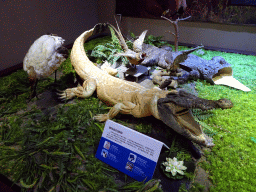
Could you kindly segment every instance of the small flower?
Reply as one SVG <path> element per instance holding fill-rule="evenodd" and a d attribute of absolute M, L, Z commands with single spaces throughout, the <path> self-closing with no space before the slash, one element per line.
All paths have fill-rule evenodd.
<path fill-rule="evenodd" d="M 174 157 L 173 159 L 171 158 L 166 158 L 167 162 L 162 163 L 165 167 L 166 165 L 166 167 L 165 171 L 167 172 L 171 172 L 174 177 L 177 173 L 178 173 L 182 175 L 184 175 L 184 172 L 182 172 L 188 168 L 183 165 L 183 161 L 177 161 L 177 158 Z"/>

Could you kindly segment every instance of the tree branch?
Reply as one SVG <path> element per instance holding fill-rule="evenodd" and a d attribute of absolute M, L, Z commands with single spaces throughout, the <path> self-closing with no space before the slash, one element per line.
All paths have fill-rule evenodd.
<path fill-rule="evenodd" d="M 180 19 L 179 18 L 176 20 L 180 21 L 183 21 L 188 19 L 192 17 L 190 16 L 188 16 L 188 17 Z"/>
<path fill-rule="evenodd" d="M 174 21 L 171 20 L 164 16 L 162 16 L 160 17 L 168 21 L 174 26 L 175 32 L 175 33 L 170 32 L 170 31 L 168 32 L 175 36 L 175 52 L 179 51 L 178 50 L 178 37 L 179 39 L 178 30 L 178 23 L 179 21 L 183 21 L 188 19 L 192 16 L 185 17 L 187 18 L 179 19 L 179 18 Z"/>
<path fill-rule="evenodd" d="M 174 23 L 175 22 L 163 16 L 160 17 L 164 19 L 165 19 L 172 23 L 173 25 Z"/>

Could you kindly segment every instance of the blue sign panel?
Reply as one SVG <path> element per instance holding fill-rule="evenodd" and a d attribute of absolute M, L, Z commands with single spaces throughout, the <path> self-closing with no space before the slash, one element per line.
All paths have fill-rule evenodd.
<path fill-rule="evenodd" d="M 122 146 L 110 141 L 105 138 L 101 138 L 99 145 L 99 147 L 96 154 L 96 157 L 100 160 L 106 163 L 124 173 L 139 181 L 142 181 L 146 179 L 146 181 L 150 180 L 152 177 L 155 169 L 156 163 L 151 160 L 146 158 L 141 155 Z"/>
<path fill-rule="evenodd" d="M 139 181 L 147 181 L 152 179 L 154 172 L 159 156 L 163 143 L 159 141 L 138 132 L 119 124 L 109 120 L 106 123 L 99 145 L 98 149 L 96 153 L 96 158 L 106 163 L 122 172 Z"/>

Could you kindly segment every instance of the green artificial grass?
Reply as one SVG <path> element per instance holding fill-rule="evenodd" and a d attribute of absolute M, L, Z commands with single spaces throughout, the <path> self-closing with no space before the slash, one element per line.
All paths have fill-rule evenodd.
<path fill-rule="evenodd" d="M 115 183 L 113 177 L 118 171 L 97 160 L 94 155 L 105 124 L 92 121 L 92 116 L 101 113 L 105 113 L 110 109 L 98 99 L 95 94 L 87 99 L 81 99 L 75 98 L 73 104 L 65 103 L 58 105 L 54 115 L 43 112 L 34 105 L 29 111 L 27 107 L 27 99 L 30 94 L 29 83 L 26 72 L 22 70 L 0 79 L 0 173 L 9 177 L 23 186 L 23 191 L 27 191 L 27 188 L 35 188 L 39 191 L 48 191 L 52 190 L 63 191 L 144 191 L 145 185 L 141 182 L 127 182 L 120 186 Z M 224 110 L 218 109 L 204 112 L 193 110 L 196 119 L 202 124 L 206 133 L 213 137 L 215 145 L 212 149 L 203 151 L 207 161 L 200 162 L 200 166 L 208 172 L 213 185 L 210 191 L 254 191 L 256 187 L 255 171 L 256 167 L 256 154 L 255 150 L 256 142 L 255 124 L 256 108 L 256 57 L 213 51 L 204 51 L 203 55 L 198 55 L 205 59 L 210 59 L 214 56 L 221 56 L 232 65 L 234 77 L 253 91 L 248 93 L 228 87 L 219 85 L 211 85 L 199 79 L 195 84 L 200 97 L 210 99 L 228 98 L 234 103 L 234 108 Z M 74 81 L 75 73 L 68 58 L 62 65 L 60 70 L 64 74 L 59 81 L 62 90 L 68 87 L 70 82 Z M 147 118 L 136 119 L 136 124 L 133 128 L 148 135 L 152 130 L 152 124 L 148 123 Z M 85 45 L 88 56 L 95 46 L 111 41 L 111 36 L 92 40 Z M 49 78 L 39 82 L 37 91 L 40 93 L 51 88 L 53 78 Z M 130 127 L 131 121 L 123 116 L 119 115 L 113 120 Z M 189 159 L 190 155 L 183 147 L 178 154 L 179 158 Z M 191 191 L 202 191 L 204 187 L 196 183 L 192 186 Z M 179 191 L 186 191 L 184 184 Z M 176 146 L 184 147 L 180 144 L 177 140 Z M 188 49 L 185 47 L 179 47 L 179 50 Z"/>
<path fill-rule="evenodd" d="M 7 176 L 12 179 L 15 183 L 19 183 L 22 187 L 22 191 L 26 191 L 30 188 L 40 191 L 109 191 L 134 191 L 142 189 L 148 185 L 141 182 L 127 182 L 121 186 L 116 184 L 113 174 L 119 172 L 95 158 L 95 153 L 104 127 L 104 123 L 99 123 L 92 120 L 93 116 L 100 113 L 107 113 L 108 107 L 101 102 L 94 96 L 87 99 L 76 99 L 77 104 L 62 104 L 57 107 L 56 111 L 52 114 L 46 111 L 43 112 L 35 107 L 31 110 L 23 113 L 9 115 L 5 115 L 1 120 L 0 151 L 0 173 Z M 139 125 L 142 129 L 148 125 Z M 154 191 L 161 191 L 159 188 Z M 50 107 L 49 111 L 54 110 Z"/>
<path fill-rule="evenodd" d="M 228 87 L 219 85 L 212 86 L 205 82 L 198 81 L 196 85 L 200 97 L 210 99 L 228 98 L 233 102 L 234 106 L 233 108 L 225 110 L 218 109 L 211 111 L 212 116 L 205 120 L 204 122 L 211 126 L 216 133 L 213 137 L 216 145 L 212 149 L 211 153 L 206 153 L 207 161 L 208 162 L 202 163 L 203 168 L 210 172 L 210 177 L 214 185 L 211 191 L 254 191 L 256 187 L 255 171 L 256 169 L 256 154 L 255 150 L 256 144 L 255 140 L 256 136 L 255 127 L 256 129 L 256 102 L 256 57 L 237 54 L 217 52 L 218 51 L 206 51 L 206 54 L 202 58 L 209 59 L 215 56 L 221 56 L 232 65 L 233 73 L 234 77 L 253 91 L 249 92 L 245 92 Z"/>

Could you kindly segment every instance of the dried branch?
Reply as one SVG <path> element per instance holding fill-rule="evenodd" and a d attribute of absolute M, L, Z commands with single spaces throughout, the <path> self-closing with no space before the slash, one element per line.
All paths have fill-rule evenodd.
<path fill-rule="evenodd" d="M 175 33 L 173 33 L 169 31 L 171 34 L 175 36 L 175 52 L 179 51 L 178 50 L 178 37 L 179 39 L 178 30 L 178 23 L 179 21 L 183 21 L 188 19 L 192 16 L 185 17 L 187 18 L 179 19 L 179 18 L 174 21 L 171 20 L 164 16 L 162 16 L 160 17 L 168 21 L 172 24 L 173 24 L 175 29 Z"/>
<path fill-rule="evenodd" d="M 165 19 L 172 23 L 172 24 L 176 21 L 173 21 L 169 19 L 164 16 L 161 16 L 161 18 Z"/>
<path fill-rule="evenodd" d="M 188 19 L 192 17 L 190 16 L 188 16 L 188 17 L 180 19 L 179 18 L 176 20 L 180 21 L 183 21 Z"/>

